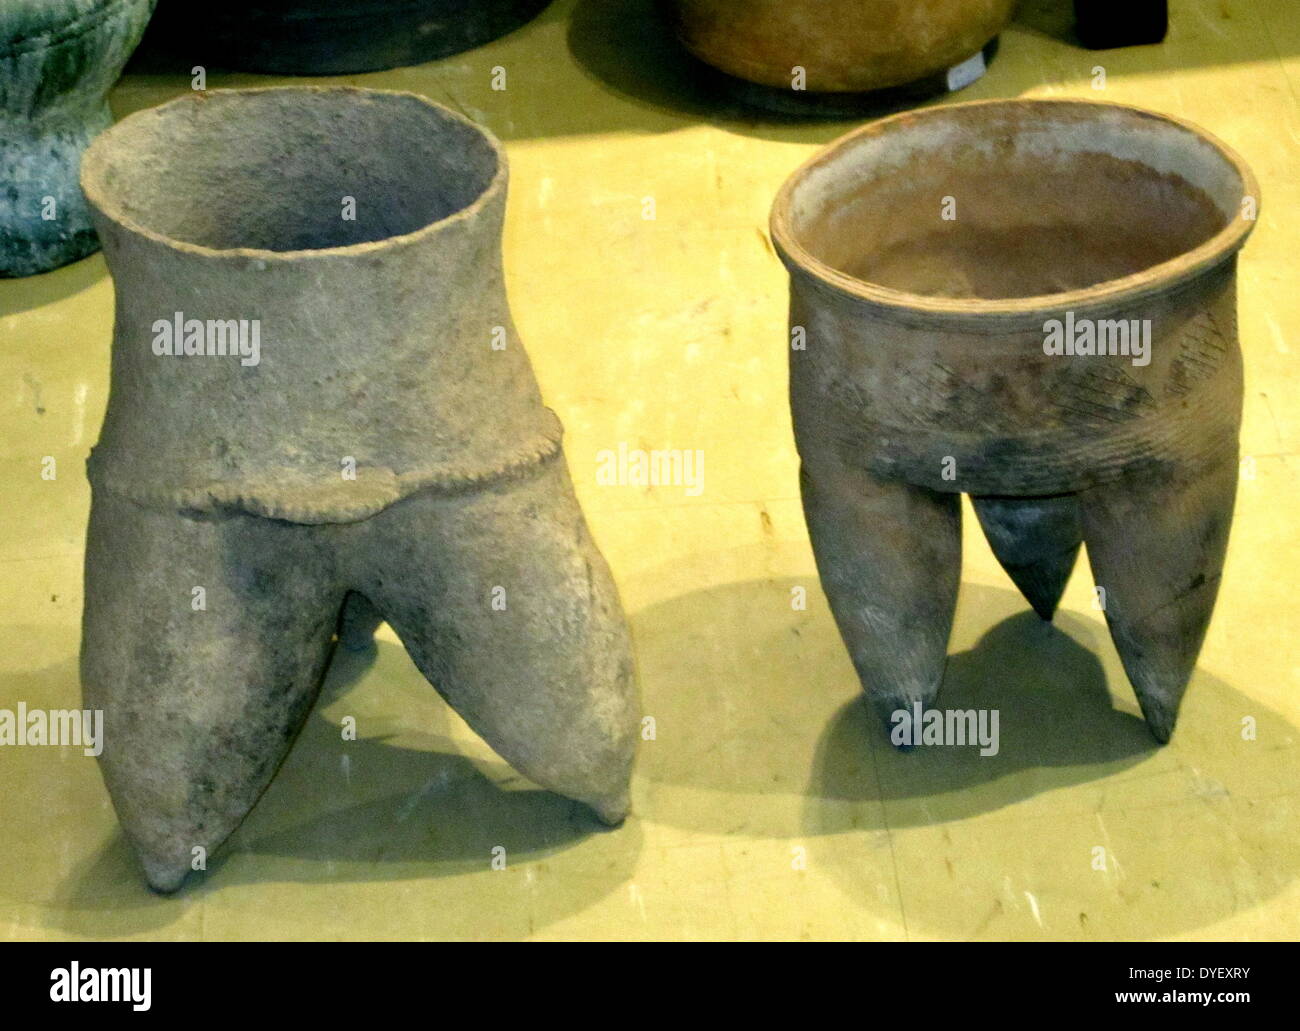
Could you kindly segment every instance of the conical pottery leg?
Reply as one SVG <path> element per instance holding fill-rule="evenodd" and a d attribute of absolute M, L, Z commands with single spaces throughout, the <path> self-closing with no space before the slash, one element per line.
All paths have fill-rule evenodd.
<path fill-rule="evenodd" d="M 590 805 L 606 823 L 617 824 L 627 815 L 629 782 L 638 725 L 630 645 L 621 608 L 607 566 L 592 541 L 561 458 L 547 462 L 530 474 L 469 494 L 446 496 L 428 492 L 405 499 L 358 525 L 359 536 L 347 553 L 354 586 L 372 600 L 399 636 L 419 668 L 467 723 L 508 763 L 540 785 Z"/>
<path fill-rule="evenodd" d="M 1210 469 L 1195 473 L 1171 463 L 1164 475 L 1126 479 L 1081 493 L 1079 499 L 1087 550 L 1113 640 L 1153 736 L 1162 743 L 1169 740 L 1215 604 L 1231 522 L 1238 472 L 1234 454 Z"/>
<path fill-rule="evenodd" d="M 801 476 L 803 504 L 822 585 L 865 692 L 888 725 L 894 712 L 920 703 L 929 708 L 940 688 L 960 577 L 961 555 L 960 496 L 895 482 L 887 482 L 832 460 L 811 462 L 805 459 Z"/>
<path fill-rule="evenodd" d="M 1046 621 L 1051 620 L 1073 569 L 1082 541 L 1082 534 L 1077 499 L 1071 494 L 1046 497 L 1016 497 L 972 496 L 971 500 L 986 538 L 999 562 L 1039 616 Z"/>
<path fill-rule="evenodd" d="M 342 591 L 317 530 L 244 515 L 196 517 L 151 511 L 107 492 L 97 492 L 88 529 L 82 659 L 86 707 L 104 712 L 102 771 L 121 821 L 155 890 L 171 892 L 221 844 L 252 808 L 286 755 L 316 695 L 338 617 Z"/>

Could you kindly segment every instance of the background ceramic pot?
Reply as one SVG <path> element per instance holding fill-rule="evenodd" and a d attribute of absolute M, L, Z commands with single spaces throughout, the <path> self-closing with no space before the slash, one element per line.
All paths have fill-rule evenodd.
<path fill-rule="evenodd" d="M 939 76 L 939 85 L 930 89 L 959 88 L 983 74 L 980 55 L 1010 19 L 1016 0 L 775 0 L 666 0 L 665 4 L 682 44 L 694 55 L 728 75 L 773 91 L 752 91 L 749 97 L 770 106 L 784 96 L 792 104 L 809 99 L 796 96 L 801 90 L 809 94 L 858 94 L 895 88 Z M 795 69 L 803 69 L 803 83 L 794 90 Z M 958 68 L 950 82 L 945 73 Z"/>
<path fill-rule="evenodd" d="M 222 0 L 218 4 L 196 5 L 189 0 L 159 0 L 159 10 L 141 51 L 149 60 L 176 59 L 188 70 L 193 64 L 274 74 L 321 75 L 360 73 L 423 63 L 472 49 L 517 29 L 544 9 L 551 0 Z"/>
<path fill-rule="evenodd" d="M 0 276 L 24 276 L 46 271 L 88 255 L 99 247 L 78 182 L 79 157 L 90 140 L 113 122 L 106 96 L 139 40 L 152 11 L 154 0 L 5 0 L 0 7 Z"/>
<path fill-rule="evenodd" d="M 117 811 L 156 889 L 174 890 L 188 872 L 195 847 L 212 852 L 239 823 L 272 778 L 312 705 L 336 630 L 354 648 L 382 615 L 430 681 L 500 755 L 537 784 L 587 803 L 605 822 L 618 823 L 627 811 L 637 712 L 629 637 L 615 587 L 578 506 L 564 461 L 559 420 L 543 404 L 505 294 L 500 246 L 507 178 L 504 151 L 493 137 L 457 114 L 412 94 L 342 88 L 291 87 L 198 93 L 125 118 L 90 146 L 81 173 L 114 281 L 116 307 L 110 400 L 87 470 L 92 484 L 81 667 L 87 706 L 104 711 L 102 768 Z"/>
<path fill-rule="evenodd" d="M 934 700 L 941 677 L 960 567 L 959 492 L 971 494 L 995 552 L 1043 616 L 1050 617 L 1084 539 L 1115 641 L 1154 735 L 1167 740 L 1213 608 L 1232 514 L 1242 387 L 1235 309 L 1235 257 L 1254 225 L 1259 190 L 1241 158 L 1193 126 L 1129 107 L 1074 101 L 999 101 L 934 108 L 878 121 L 834 144 L 791 177 L 775 204 L 771 232 L 791 276 L 791 404 L 803 471 L 805 508 L 824 586 L 865 688 L 886 713 Z"/>
<path fill-rule="evenodd" d="M 1107 49 L 1125 46 L 1156 44 L 1163 41 L 1168 31 L 1168 0 L 1074 0 L 1076 34 L 1085 46 L 1092 49 Z"/>

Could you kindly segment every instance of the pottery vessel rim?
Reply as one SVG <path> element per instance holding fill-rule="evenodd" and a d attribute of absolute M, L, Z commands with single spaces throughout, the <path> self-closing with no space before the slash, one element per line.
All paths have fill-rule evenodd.
<path fill-rule="evenodd" d="M 962 110 L 992 107 L 1085 107 L 1163 123 L 1191 134 L 1212 147 L 1242 181 L 1241 197 L 1255 197 L 1258 217 L 1259 186 L 1249 166 L 1233 148 L 1199 126 L 1171 115 L 1129 105 L 1072 98 L 1000 98 L 935 106 L 917 111 L 908 111 L 873 121 L 828 143 L 792 173 L 778 192 L 770 217 L 770 234 L 779 255 L 791 271 L 797 270 L 835 292 L 898 315 L 971 323 L 1040 317 L 1043 312 L 1088 309 L 1139 301 L 1172 290 L 1228 259 L 1243 246 L 1257 221 L 1232 216 L 1221 230 L 1195 248 L 1129 275 L 1064 292 L 998 299 L 949 298 L 898 290 L 851 276 L 814 256 L 799 240 L 792 214 L 794 195 L 812 171 L 841 157 L 855 142 L 936 116 Z"/>
<path fill-rule="evenodd" d="M 339 85 L 288 85 L 282 86 L 212 90 L 177 98 L 163 104 L 132 113 L 98 136 L 84 152 L 81 167 L 81 188 L 92 205 L 111 220 L 136 236 L 189 255 L 216 260 L 261 261 L 268 264 L 300 262 L 315 259 L 352 259 L 417 244 L 457 224 L 475 218 L 505 192 L 508 175 L 507 153 L 497 137 L 489 130 L 456 111 L 414 92 Z M 442 218 L 430 222 L 410 232 L 353 244 L 309 249 L 287 250 L 243 247 L 227 248 L 213 247 L 184 240 L 153 230 L 125 214 L 113 198 L 113 192 L 103 188 L 102 176 L 107 160 L 105 152 L 113 143 L 119 127 L 135 121 L 163 117 L 182 105 L 223 103 L 230 99 L 277 93 L 307 95 L 331 94 L 349 99 L 363 97 L 384 101 L 399 99 L 419 102 L 439 117 L 463 125 L 481 138 L 488 146 L 497 167 L 486 187 L 469 203 Z"/>

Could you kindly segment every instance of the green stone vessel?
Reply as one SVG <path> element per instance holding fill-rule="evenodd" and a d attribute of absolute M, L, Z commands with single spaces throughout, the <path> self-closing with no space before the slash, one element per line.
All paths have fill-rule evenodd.
<path fill-rule="evenodd" d="M 47 271 L 95 252 L 99 246 L 78 181 L 80 157 L 90 140 L 113 122 L 106 96 L 136 46 L 153 11 L 155 0 L 4 0 L 0 5 L 0 277 L 25 276 Z"/>

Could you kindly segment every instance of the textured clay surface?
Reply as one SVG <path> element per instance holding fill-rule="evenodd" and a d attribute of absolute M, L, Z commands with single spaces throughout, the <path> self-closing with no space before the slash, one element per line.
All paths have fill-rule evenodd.
<path fill-rule="evenodd" d="M 457 115 L 414 95 L 350 89 L 291 88 L 215 92 L 134 114 L 100 138 L 88 153 L 82 172 L 116 286 L 117 308 L 110 404 L 89 468 L 93 498 L 87 545 L 82 675 L 87 706 L 105 710 L 104 775 L 119 814 L 155 888 L 172 891 L 187 874 L 195 847 L 211 852 L 235 829 L 273 777 L 313 702 L 337 632 L 348 647 L 363 647 L 379 619 L 388 620 L 428 679 L 500 755 L 536 783 L 588 804 L 609 824 L 625 816 L 638 714 L 629 639 L 615 587 L 576 502 L 562 453 L 558 420 L 542 404 L 526 353 L 510 319 L 499 262 L 507 169 L 497 141 Z M 260 323 L 259 353 L 158 353 L 158 333 L 179 311 L 187 319 Z M 341 218 L 343 197 L 355 200 L 355 219 Z"/>
<path fill-rule="evenodd" d="M 850 276 L 901 291 L 938 297 L 996 299 L 1061 293 L 1129 275 L 1174 258 L 1209 240 L 1223 227 L 1224 217 L 1205 193 L 1176 175 L 1157 175 L 1144 165 L 1105 154 L 1071 154 L 1067 162 L 1052 156 L 1028 157 L 1009 172 L 998 155 L 981 145 L 966 152 L 947 151 L 942 165 L 920 154 L 885 178 L 866 183 L 841 200 L 849 213 L 831 212 L 807 233 L 809 249 Z M 936 221 L 935 212 L 944 196 L 953 197 L 955 218 Z"/>

